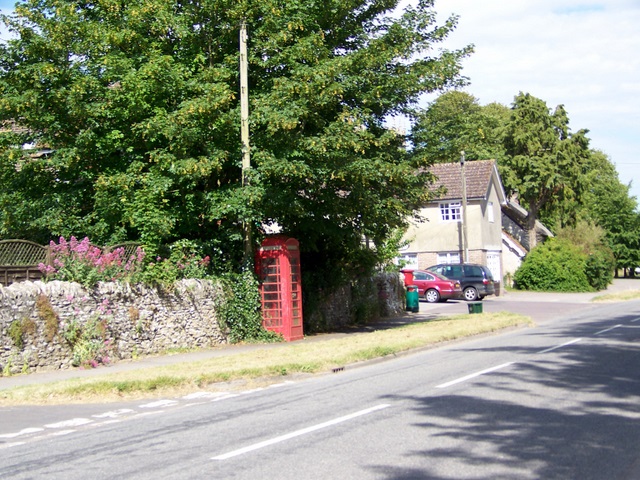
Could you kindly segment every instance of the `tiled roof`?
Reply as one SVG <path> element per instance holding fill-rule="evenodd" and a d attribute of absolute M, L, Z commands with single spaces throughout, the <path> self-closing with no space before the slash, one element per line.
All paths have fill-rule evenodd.
<path fill-rule="evenodd" d="M 467 198 L 484 198 L 487 194 L 492 176 L 496 170 L 495 160 L 478 160 L 465 162 L 465 170 Z M 462 199 L 462 183 L 461 166 L 459 162 L 451 163 L 434 164 L 428 170 L 437 177 L 431 188 L 433 192 L 440 187 L 444 187 L 446 191 L 443 195 L 438 197 L 438 200 Z"/>

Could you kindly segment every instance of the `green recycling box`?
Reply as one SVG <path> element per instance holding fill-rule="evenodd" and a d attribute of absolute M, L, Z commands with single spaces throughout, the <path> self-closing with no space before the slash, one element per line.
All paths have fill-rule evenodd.
<path fill-rule="evenodd" d="M 406 310 L 412 312 L 419 312 L 419 296 L 418 287 L 415 285 L 410 285 L 405 288 L 407 289 L 406 296 Z"/>
<path fill-rule="evenodd" d="M 481 313 L 483 312 L 483 307 L 481 302 L 469 302 L 468 305 L 468 309 L 470 314 Z"/>

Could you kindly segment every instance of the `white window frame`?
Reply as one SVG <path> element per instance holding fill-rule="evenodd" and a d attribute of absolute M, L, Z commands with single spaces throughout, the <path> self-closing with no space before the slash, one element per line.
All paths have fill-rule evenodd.
<path fill-rule="evenodd" d="M 456 264 L 461 263 L 460 256 L 460 252 L 441 252 L 437 254 L 437 264 Z"/>
<path fill-rule="evenodd" d="M 462 219 L 462 213 L 461 202 L 460 201 L 456 202 L 441 203 L 439 204 L 440 210 L 440 215 L 441 221 L 446 222 L 460 222 Z"/>
<path fill-rule="evenodd" d="M 403 268 L 408 269 L 414 269 L 412 270 L 418 269 L 418 258 L 417 253 L 403 253 L 405 254 L 400 254 L 397 258 L 399 264 L 399 260 L 404 260 L 406 263 Z"/>
<path fill-rule="evenodd" d="M 487 210 L 487 214 L 488 222 L 493 223 L 495 222 L 495 219 L 493 202 L 489 201 L 491 202 L 488 202 Z"/>

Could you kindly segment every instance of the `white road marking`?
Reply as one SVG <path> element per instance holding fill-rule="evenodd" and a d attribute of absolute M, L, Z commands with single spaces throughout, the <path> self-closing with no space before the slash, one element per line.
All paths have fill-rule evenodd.
<path fill-rule="evenodd" d="M 508 362 L 503 364 L 480 371 L 445 383 L 436 386 L 435 388 L 446 388 L 453 385 L 475 378 L 479 376 L 499 370 L 508 367 L 516 362 Z"/>
<path fill-rule="evenodd" d="M 54 429 L 59 428 L 75 427 L 85 425 L 93 422 L 93 420 L 86 418 L 75 418 L 73 419 L 56 423 L 50 424 L 45 425 L 46 428 L 50 428 Z"/>
<path fill-rule="evenodd" d="M 165 412 L 165 410 L 157 410 L 153 411 L 141 412 L 136 414 L 132 417 L 130 418 L 137 418 L 155 415 L 157 415 Z"/>
<path fill-rule="evenodd" d="M 582 338 L 577 338 L 559 345 L 542 350 L 536 353 L 538 354 L 547 353 L 552 351 L 578 342 L 582 340 Z"/>
<path fill-rule="evenodd" d="M 0 438 L 4 438 L 9 439 L 17 437 L 23 435 L 44 431 L 44 428 L 25 428 L 20 431 L 15 433 L 3 434 L 0 435 Z"/>
<path fill-rule="evenodd" d="M 634 322 L 640 321 L 640 318 L 635 318 L 637 319 L 631 320 L 631 323 L 636 323 Z"/>
<path fill-rule="evenodd" d="M 76 432 L 76 430 L 70 429 L 66 430 L 63 430 L 49 434 L 49 436 L 62 436 L 70 434 Z"/>
<path fill-rule="evenodd" d="M 319 424 L 299 430 L 261 442 L 211 458 L 214 460 L 224 460 L 279 443 L 300 436 L 325 428 L 365 415 L 372 413 L 379 410 L 384 409 L 390 406 L 389 404 L 381 404 L 376 406 L 347 415 Z"/>
<path fill-rule="evenodd" d="M 130 409 L 120 409 L 111 411 L 109 411 L 101 414 L 97 414 L 91 416 L 94 418 L 114 418 L 134 412 L 134 410 Z"/>
<path fill-rule="evenodd" d="M 191 394 L 186 395 L 180 398 L 187 400 L 200 399 L 206 399 L 217 398 L 227 396 L 230 394 L 227 392 L 212 392 L 202 391 L 200 392 L 195 392 Z"/>
<path fill-rule="evenodd" d="M 159 401 L 158 401 L 146 404 L 140 405 L 139 408 L 156 408 L 175 405 L 179 402 L 175 400 L 161 400 Z"/>
<path fill-rule="evenodd" d="M 594 335 L 599 335 L 608 332 L 617 328 L 621 327 L 622 325 L 619 324 L 614 326 L 600 331 L 595 333 Z"/>

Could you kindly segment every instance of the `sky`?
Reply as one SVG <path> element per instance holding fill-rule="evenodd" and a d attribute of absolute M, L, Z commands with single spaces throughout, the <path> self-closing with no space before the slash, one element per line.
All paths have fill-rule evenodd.
<path fill-rule="evenodd" d="M 588 128 L 591 148 L 605 152 L 615 165 L 622 183 L 632 183 L 630 194 L 640 199 L 640 0 L 434 0 L 440 23 L 451 14 L 459 15 L 458 27 L 442 45 L 449 50 L 474 43 L 476 52 L 463 61 L 463 75 L 469 77 L 470 83 L 464 90 L 476 97 L 482 105 L 497 102 L 510 106 L 518 92 L 528 93 L 544 101 L 551 110 L 562 103 L 567 111 L 572 132 Z"/>
<path fill-rule="evenodd" d="M 551 110 L 562 103 L 568 112 L 571 130 L 588 129 L 592 148 L 605 152 L 615 165 L 621 181 L 625 184 L 632 183 L 631 194 L 640 199 L 640 73 L 640 0 L 434 0 L 440 22 L 453 13 L 459 16 L 458 27 L 441 46 L 451 49 L 474 43 L 476 52 L 463 61 L 463 75 L 469 78 L 471 84 L 464 90 L 477 98 L 482 105 L 493 102 L 510 105 L 521 90 L 545 101 Z M 0 0 L 0 11 L 10 13 L 16 2 Z"/>

